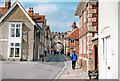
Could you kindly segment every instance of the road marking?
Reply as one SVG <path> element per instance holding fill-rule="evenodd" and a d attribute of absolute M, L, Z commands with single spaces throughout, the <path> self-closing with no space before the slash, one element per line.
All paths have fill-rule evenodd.
<path fill-rule="evenodd" d="M 54 79 L 58 79 L 63 73 L 66 68 L 67 68 L 67 64 L 64 58 L 63 59 L 63 55 L 62 54 L 62 58 L 64 62 L 65 66 L 64 67 L 60 72 Z"/>

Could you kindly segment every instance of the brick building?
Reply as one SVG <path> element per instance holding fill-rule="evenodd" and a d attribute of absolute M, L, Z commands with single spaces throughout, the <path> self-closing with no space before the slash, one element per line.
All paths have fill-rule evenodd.
<path fill-rule="evenodd" d="M 75 22 L 74 22 L 71 27 L 71 31 L 72 30 L 65 38 L 66 46 L 66 54 L 70 53 L 70 56 L 73 52 L 74 49 L 76 53 L 79 54 L 79 31 L 78 27 L 77 27 Z"/>
<path fill-rule="evenodd" d="M 0 18 L 6 13 L 11 6 L 11 0 L 6 0 L 5 5 L 5 7 L 0 7 Z"/>
<path fill-rule="evenodd" d="M 6 0 L 6 5 L 4 6 L 8 6 L 9 9 L 8 9 L 6 13 L 4 13 L 0 19 L 0 54 L 2 57 L 2 59 L 9 60 L 26 60 L 30 61 L 39 59 L 40 54 L 42 54 L 44 50 L 45 46 L 44 44 L 45 42 L 45 27 L 46 29 L 45 17 L 44 15 L 40 15 L 37 13 L 34 14 L 34 12 L 33 8 L 29 8 L 28 12 L 26 11 L 20 3 L 21 2 L 16 1 L 11 7 L 11 3 L 10 1 L 8 5 L 8 0 Z M 4 12 L 4 9 L 3 10 Z"/>
<path fill-rule="evenodd" d="M 80 1 L 75 13 L 75 16 L 79 16 L 80 23 L 79 32 L 79 63 L 82 69 L 86 70 L 88 73 L 88 70 L 94 70 L 94 64 L 95 66 L 93 59 L 94 61 L 93 56 L 93 46 L 92 41 L 94 37 L 95 34 L 98 33 L 98 2 L 94 1 L 96 0 L 92 1 L 81 1 L 83 0 Z"/>

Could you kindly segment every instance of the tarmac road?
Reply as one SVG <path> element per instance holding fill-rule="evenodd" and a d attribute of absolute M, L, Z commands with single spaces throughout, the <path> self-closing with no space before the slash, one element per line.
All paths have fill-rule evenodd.
<path fill-rule="evenodd" d="M 60 72 L 65 65 L 64 64 L 63 60 L 63 56 L 59 54 L 54 55 L 48 62 L 42 62 L 44 63 L 37 61 L 39 62 L 3 62 L 2 65 L 2 79 L 54 79 L 56 75 Z"/>

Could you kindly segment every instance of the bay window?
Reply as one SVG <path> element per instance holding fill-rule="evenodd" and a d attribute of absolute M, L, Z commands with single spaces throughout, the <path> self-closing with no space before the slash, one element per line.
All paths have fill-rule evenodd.
<path fill-rule="evenodd" d="M 8 58 L 21 58 L 21 49 L 22 35 L 22 23 L 20 22 L 10 22 L 9 27 L 9 42 L 8 40 L 9 44 L 8 50 L 9 50 L 8 54 Z"/>

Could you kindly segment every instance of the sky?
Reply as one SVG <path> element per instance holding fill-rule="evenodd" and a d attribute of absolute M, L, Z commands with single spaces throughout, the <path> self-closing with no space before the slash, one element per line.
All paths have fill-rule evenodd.
<path fill-rule="evenodd" d="M 24 0 L 18 0 L 28 12 L 29 7 L 33 7 L 35 13 L 39 13 L 41 15 L 45 15 L 45 17 L 47 20 L 47 25 L 50 25 L 50 28 L 53 33 L 53 31 L 56 32 L 63 32 L 70 31 L 71 29 L 71 27 L 70 27 L 74 21 L 75 22 L 77 23 L 77 26 L 79 26 L 79 18 L 75 16 L 74 15 L 75 12 L 79 3 L 79 0 L 78 1 L 76 0 L 77 1 L 71 0 L 69 0 L 69 3 L 68 0 L 56 0 L 56 3 L 55 0 L 50 1 L 46 0 L 47 1 L 49 2 L 47 2 L 38 0 L 34 0 L 32 3 L 32 0 L 29 2 L 26 0 L 22 1 Z M 4 3 L 2 2 L 0 2 L 0 6 L 4 6 Z M 13 4 L 13 2 L 16 0 L 11 0 Z M 2 0 L 4 1 L 6 0 Z M 62 1 L 64 2 L 61 2 Z"/>

